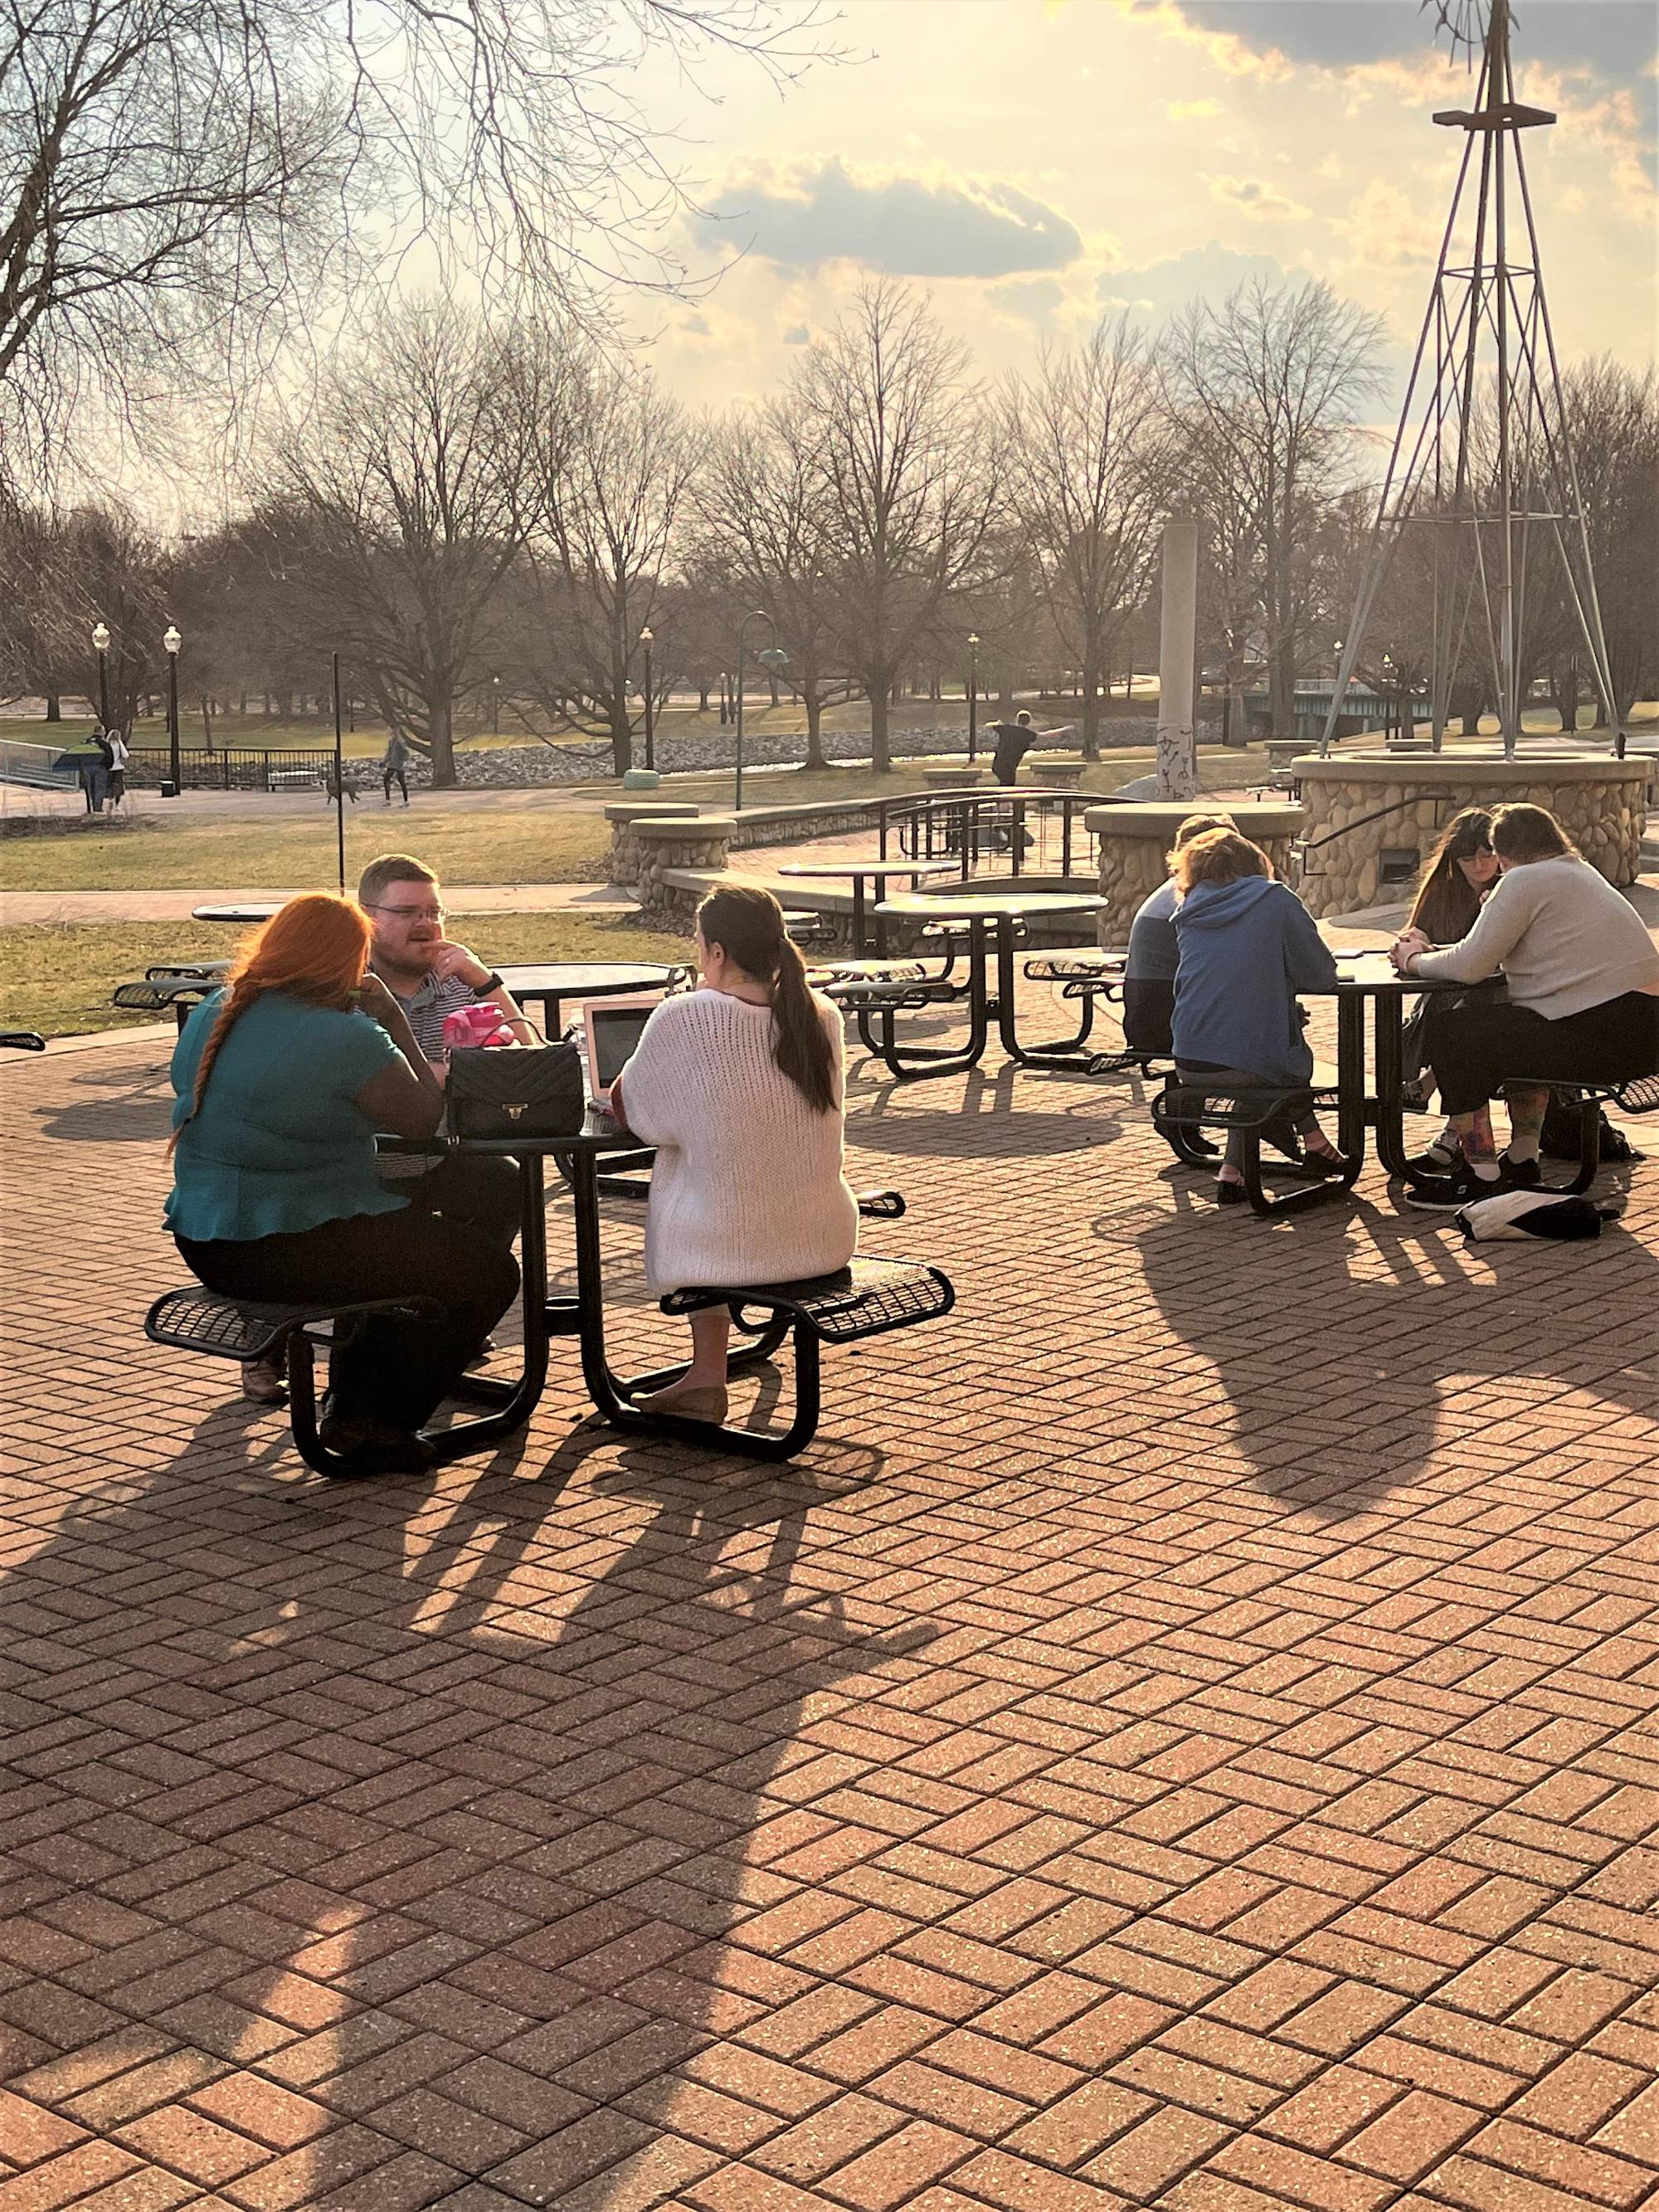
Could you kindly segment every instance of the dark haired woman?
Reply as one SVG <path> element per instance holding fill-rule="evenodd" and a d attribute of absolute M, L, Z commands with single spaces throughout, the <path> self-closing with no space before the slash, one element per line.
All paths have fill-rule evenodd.
<path fill-rule="evenodd" d="M 1553 815 L 1533 805 L 1498 807 L 1492 818 L 1492 842 L 1503 873 L 1469 933 L 1456 945 L 1436 950 L 1421 931 L 1407 931 L 1393 949 L 1400 973 L 1475 983 L 1502 971 L 1507 995 L 1476 994 L 1431 1003 L 1425 1048 L 1461 1148 L 1462 1166 L 1454 1174 L 1407 1194 L 1411 1204 L 1452 1209 L 1504 1187 L 1539 1182 L 1538 1145 L 1548 1092 L 1504 1079 L 1536 1075 L 1584 1083 L 1618 1082 L 1659 1072 L 1659 954 L 1635 909 L 1575 850 Z M 1501 1162 L 1497 1155 L 1489 1103 L 1501 1085 L 1505 1089 L 1510 1123 L 1510 1147 Z"/>
<path fill-rule="evenodd" d="M 1423 872 L 1406 927 L 1437 947 L 1457 944 L 1472 930 L 1485 896 L 1498 877 L 1498 862 L 1491 845 L 1492 813 L 1488 809 L 1469 808 L 1458 812 L 1443 828 Z M 1419 1109 L 1425 1109 L 1428 1094 L 1435 1089 L 1431 1071 L 1425 1075 L 1423 1042 L 1427 1001 L 1420 998 L 1406 1024 L 1402 1038 L 1402 1073 Z M 1449 1122 L 1412 1165 L 1426 1173 L 1451 1173 L 1459 1164 L 1455 1134 Z"/>
<path fill-rule="evenodd" d="M 646 1228 L 645 1265 L 653 1291 L 809 1278 L 844 1267 L 856 1249 L 858 1212 L 843 1170 L 842 1034 L 839 1012 L 810 990 L 799 951 L 787 938 L 779 902 L 759 887 L 728 886 L 708 895 L 697 911 L 696 941 L 702 983 L 694 993 L 665 1000 L 653 1013 L 612 1096 L 612 1107 L 635 1134 L 658 1148 Z M 713 1423 L 725 1420 L 729 1310 L 722 1304 L 690 1316 L 694 1357 L 684 1379 L 641 1401 L 645 1407 Z"/>
<path fill-rule="evenodd" d="M 429 1299 L 438 1310 L 422 1319 L 374 1316 L 333 1356 L 319 1431 L 323 1443 L 366 1473 L 422 1468 L 433 1455 L 416 1431 L 450 1390 L 517 1291 L 518 1266 L 497 1240 L 465 1221 L 434 1216 L 385 1187 L 377 1171 L 375 1132 L 429 1137 L 442 1117 L 443 1095 L 398 1002 L 368 968 L 371 932 L 362 910 L 349 900 L 310 894 L 289 901 L 243 948 L 224 989 L 203 1000 L 184 1028 L 173 1058 L 174 1182 L 165 1216 L 186 1265 L 210 1290 L 245 1300 L 334 1305 L 401 1296 Z M 280 1398 L 276 1375 L 251 1376 L 248 1395 Z"/>

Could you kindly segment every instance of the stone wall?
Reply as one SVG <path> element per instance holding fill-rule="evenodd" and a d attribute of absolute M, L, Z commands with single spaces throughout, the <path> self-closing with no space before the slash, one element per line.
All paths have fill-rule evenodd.
<path fill-rule="evenodd" d="M 731 817 L 706 817 L 686 822 L 640 820 L 633 826 L 639 854 L 639 872 L 632 887 L 647 923 L 688 935 L 696 901 L 667 879 L 676 872 L 693 870 L 715 875 L 727 871 Z"/>
<path fill-rule="evenodd" d="M 1350 913 L 1407 896 L 1441 828 L 1464 807 L 1527 801 L 1555 813 L 1583 854 L 1612 884 L 1628 885 L 1638 874 L 1650 763 L 1637 757 L 1621 762 L 1610 756 L 1522 754 L 1516 759 L 1453 753 L 1438 756 L 1358 755 L 1299 757 L 1294 763 L 1308 819 L 1297 890 L 1316 917 Z M 1391 880 L 1384 881 L 1383 854 L 1397 856 Z"/>
<path fill-rule="evenodd" d="M 1200 800 L 1189 803 L 1150 802 L 1090 808 L 1084 816 L 1085 825 L 1098 838 L 1098 890 L 1109 902 L 1108 910 L 1099 916 L 1099 942 L 1105 947 L 1124 947 L 1134 915 L 1144 900 L 1167 879 L 1167 855 L 1180 823 L 1194 812 L 1218 811 L 1219 802 Z M 1292 844 L 1303 828 L 1304 809 L 1292 805 L 1254 802 L 1230 804 L 1224 808 L 1244 834 L 1264 848 L 1281 879 L 1291 877 Z"/>
<path fill-rule="evenodd" d="M 877 802 L 823 803 L 787 807 L 746 809 L 741 816 L 701 816 L 694 805 L 623 801 L 604 810 L 612 830 L 608 880 L 629 890 L 638 885 L 653 824 L 665 819 L 695 817 L 703 821 L 717 819 L 727 825 L 725 842 L 729 853 L 852 835 L 875 825 L 878 817 Z"/>

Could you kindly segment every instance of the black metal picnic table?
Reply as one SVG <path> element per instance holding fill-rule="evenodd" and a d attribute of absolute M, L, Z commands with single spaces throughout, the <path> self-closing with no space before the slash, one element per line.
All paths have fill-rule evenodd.
<path fill-rule="evenodd" d="M 1018 1035 L 1015 979 L 1015 928 L 1021 921 L 1055 920 L 1064 915 L 1096 915 L 1108 909 L 1108 902 L 1097 894 L 1025 890 L 1015 882 L 947 892 L 912 891 L 885 900 L 876 908 L 878 919 L 964 922 L 969 932 L 968 959 L 969 1034 L 966 1047 L 897 1046 L 890 1012 L 883 1012 L 880 1042 L 865 1038 L 899 1081 L 961 1073 L 978 1065 L 988 1042 L 989 1018 L 994 1013 L 1002 1048 L 1015 1064 L 1030 1067 L 1080 1067 L 1087 1063 L 1082 1049 L 1092 1019 L 1092 1000 L 1085 1001 L 1082 1028 L 1073 1037 L 1034 1044 L 1023 1042 Z M 987 976 L 989 930 L 995 931 L 996 984 L 993 994 Z"/>
<path fill-rule="evenodd" d="M 688 974 L 686 967 L 667 963 L 605 962 L 522 963 L 502 966 L 496 971 L 507 991 L 519 1004 L 540 1002 L 543 1011 L 542 1028 L 550 1041 L 559 1033 L 562 1005 L 566 1001 L 668 989 Z"/>
<path fill-rule="evenodd" d="M 1390 1176 L 1411 1178 L 1404 1134 L 1403 1080 L 1403 1034 L 1407 1001 L 1419 996 L 1467 991 L 1473 987 L 1448 980 L 1398 975 L 1384 951 L 1337 956 L 1337 980 L 1328 990 L 1303 992 L 1303 996 L 1330 996 L 1335 1000 L 1337 1021 L 1338 1149 L 1358 1167 L 1364 1157 L 1367 1129 L 1374 1132 L 1377 1160 Z M 1368 1086 L 1364 1008 L 1372 1006 L 1372 1082 Z"/>
<path fill-rule="evenodd" d="M 914 889 L 924 878 L 955 875 L 955 867 L 947 863 L 911 860 L 894 862 L 879 860 L 849 860 L 842 862 L 787 863 L 778 870 L 781 876 L 852 880 L 852 934 L 854 956 L 866 957 L 872 950 L 869 932 L 866 884 L 876 884 L 878 896 L 884 895 L 889 878 L 908 878 Z M 884 957 L 886 937 L 884 923 L 878 918 L 873 951 Z"/>

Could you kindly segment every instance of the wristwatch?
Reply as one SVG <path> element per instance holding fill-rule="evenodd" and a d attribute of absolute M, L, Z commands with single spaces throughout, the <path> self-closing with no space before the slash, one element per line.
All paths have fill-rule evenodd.
<path fill-rule="evenodd" d="M 474 988 L 475 1000 L 481 1000 L 503 988 L 502 981 L 498 973 L 492 971 L 481 984 Z"/>

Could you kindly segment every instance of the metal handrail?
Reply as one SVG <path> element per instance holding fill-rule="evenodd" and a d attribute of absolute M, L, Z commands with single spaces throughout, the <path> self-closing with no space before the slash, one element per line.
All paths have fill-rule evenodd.
<path fill-rule="evenodd" d="M 1077 815 L 1099 802 L 1097 794 L 1034 789 L 1017 792 L 948 792 L 877 801 L 879 854 L 884 861 L 890 856 L 890 836 L 896 832 L 901 847 L 915 857 L 957 859 L 963 881 L 986 853 L 1007 851 L 1012 875 L 1023 873 L 1024 856 L 1024 834 L 1029 809 L 1036 811 L 1039 822 L 1058 812 L 1060 821 L 1061 874 L 1071 875 Z"/>
<path fill-rule="evenodd" d="M 1376 810 L 1318 838 L 1293 840 L 1291 848 L 1300 864 L 1310 854 L 1349 836 L 1358 829 L 1419 807 L 1425 798 L 1431 799 L 1437 815 L 1449 801 L 1440 795 L 1420 793 L 1414 796 Z M 1435 825 L 1437 830 L 1442 824 L 1437 817 Z"/>

